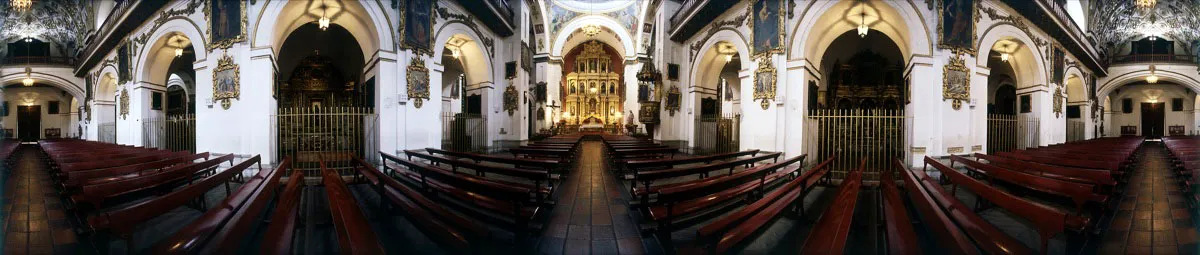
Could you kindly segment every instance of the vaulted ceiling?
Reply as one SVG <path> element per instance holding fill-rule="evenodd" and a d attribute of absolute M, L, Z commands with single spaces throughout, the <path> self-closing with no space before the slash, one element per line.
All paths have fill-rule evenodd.
<path fill-rule="evenodd" d="M 1100 45 L 1110 52 L 1121 44 L 1151 36 L 1156 36 L 1169 39 L 1185 45 L 1196 54 L 1195 49 L 1200 46 L 1200 0 L 1157 0 L 1156 6 L 1149 8 L 1139 8 L 1134 5 L 1135 0 L 1119 1 L 1102 0 L 1091 2 L 1089 18 L 1090 29 Z"/>
<path fill-rule="evenodd" d="M 9 6 L 11 1 L 0 1 L 0 41 L 8 42 L 17 39 L 31 37 L 57 44 L 62 55 L 74 56 L 81 47 L 91 26 L 92 15 L 90 10 L 94 2 L 90 0 L 34 0 L 32 9 L 22 12 L 16 12 Z M 4 51 L 0 51 L 0 55 L 6 54 Z"/>

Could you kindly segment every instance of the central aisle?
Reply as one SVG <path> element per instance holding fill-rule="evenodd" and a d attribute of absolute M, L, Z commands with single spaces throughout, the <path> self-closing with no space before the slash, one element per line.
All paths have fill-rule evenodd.
<path fill-rule="evenodd" d="M 1197 230 L 1186 205 L 1185 194 L 1181 192 L 1177 179 L 1170 170 L 1168 156 L 1161 143 L 1155 142 L 1146 142 L 1142 147 L 1138 164 L 1125 188 L 1124 197 L 1100 248 L 1100 254 L 1194 254 L 1200 252 L 1200 243 L 1197 236 Z"/>
<path fill-rule="evenodd" d="M 581 145 L 576 165 L 561 185 L 557 200 L 557 207 L 553 210 L 551 219 L 538 244 L 538 254 L 646 254 L 646 246 L 638 232 L 638 227 L 630 216 L 627 204 L 629 195 L 611 172 L 607 171 L 602 142 L 596 141 L 583 141 Z"/>

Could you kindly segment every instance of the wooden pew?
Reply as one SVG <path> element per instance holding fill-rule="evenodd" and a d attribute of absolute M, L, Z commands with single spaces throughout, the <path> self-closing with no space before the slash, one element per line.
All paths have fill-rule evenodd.
<path fill-rule="evenodd" d="M 1119 184 L 1113 172 L 1110 171 L 1050 165 L 1007 158 L 984 154 L 976 153 L 973 156 L 979 160 L 985 160 L 990 164 L 1027 173 L 1062 180 L 1097 185 L 1106 189 L 1098 190 L 1107 193 L 1114 192 L 1113 188 Z"/>
<path fill-rule="evenodd" d="M 298 216 L 298 211 L 300 204 L 304 187 L 303 181 L 304 178 L 303 171 L 293 171 L 285 188 L 278 196 L 276 206 L 268 219 L 270 223 L 264 233 L 264 239 L 260 248 L 260 254 L 293 254 L 292 249 L 296 223 Z"/>
<path fill-rule="evenodd" d="M 258 223 L 257 219 L 267 207 L 271 198 L 275 195 L 281 176 L 290 168 L 291 162 L 289 158 L 281 162 L 278 167 L 271 169 L 263 169 L 259 161 L 259 173 L 251 178 L 219 204 L 182 229 L 156 244 L 151 250 L 153 254 L 177 254 L 196 253 L 205 248 L 215 249 L 216 247 L 233 246 L 242 242 L 252 225 Z"/>
<path fill-rule="evenodd" d="M 108 230 L 115 236 L 125 239 L 129 252 L 133 252 L 134 243 L 131 239 L 134 228 L 140 223 L 184 205 L 197 199 L 204 199 L 203 195 L 218 185 L 225 184 L 228 192 L 228 181 L 233 177 L 250 166 L 258 163 L 258 156 L 240 163 L 227 170 L 213 175 L 165 195 L 118 210 L 101 213 L 87 217 L 88 225 L 92 231 L 99 231 Z"/>
<path fill-rule="evenodd" d="M 233 153 L 204 162 L 175 166 L 155 174 L 83 186 L 81 192 L 70 196 L 70 200 L 75 204 L 78 211 L 80 205 L 96 207 L 102 206 L 105 201 L 119 196 L 184 181 L 189 181 L 198 173 L 209 171 L 224 161 L 233 165 Z"/>
<path fill-rule="evenodd" d="M 850 231 L 859 192 L 862 182 L 862 176 L 867 160 L 863 159 L 858 168 L 850 171 L 839 187 L 838 192 L 833 202 L 825 211 L 807 236 L 801 249 L 801 253 L 810 254 L 826 254 L 845 253 L 844 248 Z"/>
<path fill-rule="evenodd" d="M 386 158 L 384 166 L 390 168 L 386 161 L 392 161 L 407 169 L 407 171 L 396 168 L 391 170 L 425 190 L 431 192 L 435 192 L 471 205 L 475 208 L 486 210 L 493 214 L 483 213 L 477 210 L 464 210 L 464 212 L 490 219 L 499 224 L 509 226 L 510 230 L 518 235 L 518 240 L 523 239 L 531 227 L 529 223 L 537 216 L 540 208 L 529 201 L 532 190 L 528 188 L 511 186 L 477 177 L 460 175 L 447 170 L 423 163 L 419 163 L 403 159 Z"/>
<path fill-rule="evenodd" d="M 709 253 L 722 254 L 729 253 L 729 250 L 747 240 L 770 222 L 775 219 L 787 208 L 793 208 L 798 213 L 803 214 L 803 197 L 816 185 L 823 181 L 827 184 L 834 156 L 809 169 L 799 176 L 752 203 L 733 213 L 701 227 L 697 232 L 699 242 L 703 245 L 712 244 L 706 249 Z"/>
<path fill-rule="evenodd" d="M 207 160 L 210 156 L 208 152 L 182 156 L 158 161 L 108 168 L 90 170 L 67 172 L 63 172 L 60 182 L 67 194 L 72 194 L 80 188 L 85 183 L 100 183 L 94 179 L 109 178 L 126 178 L 139 176 L 147 173 L 154 172 L 172 166 L 182 164 L 191 163 L 199 159 Z"/>
<path fill-rule="evenodd" d="M 490 238 L 490 233 L 487 228 L 469 219 L 462 217 L 430 199 L 426 195 L 403 184 L 381 172 L 368 164 L 358 168 L 359 173 L 369 179 L 376 179 L 371 183 L 377 183 L 375 189 L 383 199 L 390 201 L 390 205 L 395 207 L 415 226 L 428 237 L 451 251 L 462 253 L 480 253 L 481 243 Z"/>
<path fill-rule="evenodd" d="M 1091 227 L 1091 218 L 1104 212 L 1108 204 L 1108 196 L 1094 193 L 1095 188 L 1089 184 L 1075 183 L 1036 176 L 974 161 L 955 155 L 950 155 L 952 169 L 955 163 L 960 163 L 970 170 L 984 175 L 990 184 L 994 185 L 998 180 L 1019 186 L 1026 189 L 1070 199 L 1074 202 L 1077 214 L 1067 215 L 1066 225 L 1073 230 L 1082 232 Z M 1089 203 L 1093 203 L 1099 206 L 1093 210 L 1088 210 L 1085 206 Z"/>
<path fill-rule="evenodd" d="M 359 208 L 357 201 L 343 180 L 341 175 L 334 171 L 326 168 L 324 161 L 320 161 L 326 193 L 329 200 L 329 210 L 337 238 L 340 254 L 384 254 L 383 249 L 369 223 Z"/>
<path fill-rule="evenodd" d="M 752 150 L 717 154 L 712 155 L 686 158 L 658 159 L 638 160 L 632 160 L 625 162 L 624 167 L 627 171 L 635 171 L 672 168 L 677 165 L 701 163 L 708 164 L 714 161 L 726 160 L 744 156 L 756 156 L 760 151 L 756 149 Z"/>
<path fill-rule="evenodd" d="M 657 180 L 694 175 L 706 176 L 711 171 L 723 170 L 728 169 L 728 175 L 733 175 L 735 167 L 744 166 L 749 166 L 761 161 L 771 160 L 777 163 L 780 153 L 771 153 L 748 158 L 691 167 L 648 171 L 635 174 L 635 181 L 642 183 L 643 186 L 631 185 L 631 193 L 634 197 L 639 198 L 644 204 L 648 204 L 650 195 L 658 193 L 662 189 L 687 184 L 686 182 L 682 183 L 675 183 L 651 186 Z"/>
<path fill-rule="evenodd" d="M 894 179 L 896 173 L 894 168 L 883 170 L 880 176 L 880 194 L 881 198 L 879 208 L 883 215 L 883 220 L 885 227 L 884 235 L 888 254 L 923 254 L 921 247 L 918 242 L 918 237 L 913 227 L 913 223 L 909 216 L 906 206 Z"/>
<path fill-rule="evenodd" d="M 1048 253 L 1048 243 L 1051 238 L 1065 230 L 1067 218 L 1067 213 L 1040 204 L 1034 203 L 990 187 L 949 167 L 944 165 L 929 157 L 925 157 L 926 168 L 931 165 L 942 174 L 942 178 L 948 178 L 952 185 L 952 189 L 962 186 L 976 194 L 977 198 L 989 201 L 1031 222 L 1041 237 L 1041 253 Z"/>
<path fill-rule="evenodd" d="M 795 169 L 784 169 L 790 165 L 804 160 L 806 153 L 780 162 L 760 166 L 748 169 L 726 176 L 710 178 L 662 189 L 658 191 L 657 205 L 649 207 L 649 215 L 651 220 L 659 223 L 660 232 L 669 232 L 680 226 L 675 223 L 677 219 L 688 215 L 701 213 L 724 203 L 736 200 L 753 192 L 762 194 L 768 186 L 772 186 L 779 181 L 793 176 Z"/>
<path fill-rule="evenodd" d="M 441 154 L 447 156 L 474 161 L 475 163 L 488 162 L 512 165 L 517 168 L 530 168 L 552 170 L 563 170 L 567 165 L 558 160 L 536 159 L 527 159 L 500 157 L 483 154 L 456 152 L 449 151 L 431 148 L 424 149 L 431 154 Z"/>
<path fill-rule="evenodd" d="M 144 153 L 129 157 L 112 159 L 71 163 L 67 163 L 59 165 L 59 170 L 62 172 L 67 172 L 89 170 L 116 167 L 160 160 L 182 156 L 190 154 L 186 152 L 178 152 L 160 151 L 158 152 Z"/>
<path fill-rule="evenodd" d="M 499 180 L 491 180 L 513 186 L 523 186 L 535 191 L 536 203 L 545 203 L 548 196 L 552 194 L 554 185 L 544 185 L 558 180 L 557 175 L 552 175 L 549 171 L 543 170 L 520 169 L 494 166 L 488 166 L 465 161 L 459 161 L 405 149 L 405 153 L 410 161 L 414 157 L 432 162 L 434 166 L 439 166 L 443 164 L 450 166 L 452 172 L 459 173 L 458 168 L 464 168 L 475 170 L 475 176 L 485 177 L 485 173 L 492 173 L 531 180 L 533 184 L 515 182 Z M 381 152 L 381 157 L 389 157 L 396 158 L 395 156 Z"/>
<path fill-rule="evenodd" d="M 931 233 L 935 250 L 940 250 L 950 254 L 980 254 L 964 229 L 969 228 L 974 233 L 978 233 L 985 237 L 989 230 L 1000 232 L 990 225 L 982 226 L 968 219 L 978 218 L 977 214 L 972 218 L 961 212 L 953 215 L 946 213 L 954 210 L 943 210 L 944 207 L 934 197 L 942 198 L 944 194 L 940 187 L 933 185 L 927 186 L 928 181 L 917 181 L 918 175 L 925 180 L 929 178 L 922 172 L 916 173 L 920 170 L 911 170 L 906 167 L 901 159 L 895 159 L 893 163 L 893 168 L 899 171 L 904 184 L 904 188 L 919 217 L 919 225 L 924 227 L 927 233 Z M 1017 252 L 1027 252 L 1027 250 L 1015 250 L 1005 249 L 1011 244 L 1024 248 L 1015 240 L 1010 237 L 1001 241 L 990 242 L 991 239 L 983 238 L 978 239 L 982 243 L 981 247 L 991 247 L 1000 249 L 988 249 Z M 952 216 L 961 219 L 964 230 L 955 225 L 956 220 L 952 220 Z M 1000 237 L 1007 237 L 1005 234 Z"/>

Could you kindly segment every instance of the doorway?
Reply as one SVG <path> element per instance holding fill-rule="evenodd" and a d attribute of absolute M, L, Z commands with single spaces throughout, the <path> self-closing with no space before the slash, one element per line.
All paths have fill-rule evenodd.
<path fill-rule="evenodd" d="M 1157 139 L 1161 138 L 1163 134 L 1165 111 L 1164 107 L 1165 103 L 1141 103 L 1141 114 L 1143 133 L 1146 139 Z"/>
<path fill-rule="evenodd" d="M 35 105 L 33 106 L 18 106 L 18 137 L 23 142 L 37 142 L 40 137 L 39 132 L 41 128 L 40 118 L 41 116 L 40 106 Z"/>

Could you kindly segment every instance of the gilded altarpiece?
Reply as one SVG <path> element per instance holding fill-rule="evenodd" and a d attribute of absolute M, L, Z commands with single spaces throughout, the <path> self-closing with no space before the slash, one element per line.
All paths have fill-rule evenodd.
<path fill-rule="evenodd" d="M 594 41 L 581 45 L 585 48 L 575 59 L 574 69 L 566 75 L 564 106 L 565 112 L 570 113 L 566 124 L 614 124 L 620 121 L 620 117 L 616 114 L 623 112 L 622 101 L 623 92 L 621 78 L 612 65 L 612 58 L 604 49 L 604 45 L 596 41 Z"/>

